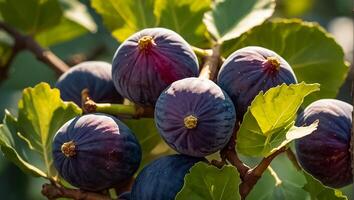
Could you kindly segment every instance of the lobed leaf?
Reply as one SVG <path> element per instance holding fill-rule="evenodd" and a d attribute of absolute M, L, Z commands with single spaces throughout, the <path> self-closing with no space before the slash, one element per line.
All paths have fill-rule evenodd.
<path fill-rule="evenodd" d="M 345 195 L 344 196 L 340 190 L 335 189 L 324 186 L 324 185 L 309 174 L 307 172 L 303 171 L 303 175 L 305 176 L 307 182 L 303 187 L 303 189 L 310 193 L 310 197 L 311 195 L 311 200 L 346 200 L 348 199 Z"/>
<path fill-rule="evenodd" d="M 76 0 L 59 0 L 62 5 L 64 12 L 58 25 L 55 26 L 50 29 L 41 32 L 35 35 L 35 39 L 43 46 L 49 46 L 57 44 L 63 42 L 71 40 L 77 37 L 85 34 L 89 32 L 96 32 L 97 27 L 93 19 L 90 15 L 85 5 Z"/>
<path fill-rule="evenodd" d="M 293 140 L 309 134 L 316 130 L 318 121 L 306 127 L 294 127 L 296 113 L 306 96 L 315 91 L 319 90 L 319 84 L 309 84 L 301 83 L 299 84 L 292 84 L 289 86 L 285 84 L 272 88 L 265 93 L 261 92 L 255 98 L 252 102 L 245 115 L 243 121 L 237 134 L 237 149 L 239 153 L 250 156 L 261 156 L 266 157 L 276 150 L 286 145 Z"/>
<path fill-rule="evenodd" d="M 0 12 L 2 17 L 5 22 L 18 29 L 24 32 L 32 35 L 50 28 L 58 24 L 63 13 L 58 0 L 2 0 L 0 3 Z"/>
<path fill-rule="evenodd" d="M 9 114 L 6 115 L 4 123 L 1 127 L 1 135 L 0 137 L 2 150 L 6 157 L 7 157 L 21 168 L 21 169 L 34 175 L 42 176 L 48 178 L 56 178 L 57 172 L 53 167 L 52 150 L 51 152 L 53 136 L 56 132 L 65 122 L 81 113 L 81 109 L 76 106 L 75 104 L 63 102 L 60 98 L 59 89 L 51 89 L 49 85 L 45 83 L 41 83 L 33 88 L 26 88 L 23 92 L 22 98 L 19 102 L 19 116 L 17 120 Z M 39 157 L 41 161 L 38 167 L 28 163 L 27 158 L 28 156 L 33 157 Z"/>
<path fill-rule="evenodd" d="M 118 41 L 122 42 L 131 35 L 140 30 L 144 28 L 158 26 L 159 20 L 154 14 L 154 0 L 143 0 L 145 1 L 137 0 L 104 0 L 106 1 L 98 0 L 92 0 L 91 2 L 92 6 L 102 17 L 105 24 L 112 33 L 112 34 Z"/>
<path fill-rule="evenodd" d="M 239 200 L 240 196 L 238 192 L 238 187 L 241 182 L 239 175 L 236 169 L 232 166 L 225 166 L 221 169 L 219 169 L 214 166 L 201 162 L 200 162 L 191 167 L 190 173 L 185 176 L 185 183 L 182 189 L 177 195 L 175 199 L 178 200 L 187 200 L 191 199 L 196 200 L 216 200 L 214 199 L 223 200 Z"/>
<path fill-rule="evenodd" d="M 275 7 L 275 0 L 246 0 L 248 1 L 240 0 L 216 0 L 213 5 L 212 10 L 206 13 L 204 17 L 204 23 L 207 27 L 208 31 L 221 43 L 221 42 L 235 38 L 239 36 L 243 33 L 256 26 L 261 24 L 268 18 L 273 14 Z"/>
<path fill-rule="evenodd" d="M 122 42 L 131 35 L 145 28 L 158 27 L 156 26 L 172 29 L 181 35 L 189 42 L 195 45 L 199 45 L 204 46 L 209 43 L 207 39 L 207 33 L 206 28 L 202 22 L 204 12 L 210 9 L 211 0 L 171 0 L 167 1 L 163 0 L 148 0 L 144 1 L 136 0 L 132 0 L 128 1 L 124 0 L 106 0 L 108 1 L 93 0 L 92 3 L 93 8 L 102 16 L 105 24 L 119 42 Z"/>

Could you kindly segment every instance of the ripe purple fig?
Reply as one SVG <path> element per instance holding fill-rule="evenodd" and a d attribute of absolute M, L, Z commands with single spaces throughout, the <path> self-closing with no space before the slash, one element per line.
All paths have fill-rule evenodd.
<path fill-rule="evenodd" d="M 136 33 L 123 42 L 117 50 L 114 56 L 113 61 L 112 75 L 115 87 L 120 94 L 137 104 L 144 106 L 154 106 L 158 97 L 163 90 L 174 81 L 188 77 L 193 77 L 198 75 L 198 61 L 196 56 L 187 42 L 180 36 L 176 33 L 170 30 L 162 28 L 149 28 Z"/>
<path fill-rule="evenodd" d="M 222 65 L 218 75 L 217 82 L 220 87 L 225 90 L 232 100 L 237 110 L 237 118 L 241 121 L 248 107 L 256 96 L 258 95 L 260 91 L 266 92 L 270 88 L 280 85 L 284 83 L 289 84 L 297 83 L 297 80 L 293 71 L 288 63 L 281 57 L 273 51 L 261 47 L 251 46 L 237 50 L 228 57 Z"/>
<path fill-rule="evenodd" d="M 89 114 L 74 118 L 66 123 L 59 129 L 54 138 L 53 145 L 53 152 L 54 166 L 62 177 L 71 184 L 81 189 L 92 191 L 99 191 L 116 186 L 132 177 L 137 170 L 141 160 L 141 149 L 137 140 L 129 128 L 113 116 L 102 114 Z"/>
<path fill-rule="evenodd" d="M 170 156 L 165 156 L 153 161 L 146 166 L 144 168 L 138 175 L 133 185 L 130 200 L 174 200 L 177 194 L 181 189 L 183 187 L 185 174 L 186 175 L 192 166 L 198 162 L 206 160 L 204 158 L 200 158 L 192 157 L 184 155 L 168 155 Z"/>
<path fill-rule="evenodd" d="M 112 80 L 111 73 L 111 64 L 105 62 L 97 61 L 87 61 L 74 66 L 62 75 L 57 81 L 56 86 L 60 91 L 61 97 L 64 101 L 71 101 L 75 102 L 79 106 L 81 106 L 81 94 L 82 90 L 86 88 L 89 89 L 90 98 L 96 102 L 105 103 L 121 103 L 123 99 L 116 91 Z"/>
<path fill-rule="evenodd" d="M 236 118 L 235 109 L 231 100 L 225 92 L 213 82 L 209 80 L 197 78 L 186 78 L 172 83 L 160 96 L 156 104 L 155 111 L 155 121 L 159 132 L 164 140 L 175 150 L 180 153 L 197 157 L 203 157 L 221 150 L 228 142 L 232 134 Z"/>
<path fill-rule="evenodd" d="M 298 117 L 297 122 L 297 126 L 308 125 L 319 119 L 319 124 L 316 131 L 309 135 L 297 140 L 295 144 L 298 159 L 302 167 L 309 173 L 324 184 L 324 185 L 335 188 L 339 188 L 351 184 L 353 181 L 353 176 L 351 172 L 351 160 L 350 145 L 353 107 L 349 104 L 342 101 L 331 99 L 323 99 L 310 104 Z"/>

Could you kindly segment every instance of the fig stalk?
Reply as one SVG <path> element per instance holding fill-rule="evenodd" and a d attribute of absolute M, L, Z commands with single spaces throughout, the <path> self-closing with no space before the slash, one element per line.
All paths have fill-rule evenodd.
<path fill-rule="evenodd" d="M 215 44 L 212 49 L 212 54 L 209 56 L 207 56 L 204 64 L 200 72 L 199 77 L 199 78 L 203 78 L 208 79 L 213 81 L 216 80 L 216 75 L 217 77 L 220 61 L 220 46 L 219 44 Z"/>

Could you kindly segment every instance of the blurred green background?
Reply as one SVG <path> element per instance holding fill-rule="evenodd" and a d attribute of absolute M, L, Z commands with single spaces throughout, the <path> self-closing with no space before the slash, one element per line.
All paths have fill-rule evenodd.
<path fill-rule="evenodd" d="M 346 58 L 351 64 L 353 60 L 353 21 L 351 12 L 353 7 L 352 1 L 348 0 L 278 0 L 275 17 L 301 18 L 308 21 L 316 21 L 333 34 L 337 41 L 343 48 L 346 54 Z M 29 86 L 33 86 L 42 81 L 47 82 L 53 85 L 57 78 L 55 73 L 49 67 L 38 61 L 31 53 L 25 52 L 21 52 L 15 59 L 11 67 L 9 74 L 9 78 L 0 84 L 0 118 L 2 119 L 4 113 L 2 111 L 6 108 L 16 115 L 17 102 L 21 95 L 22 89 Z M 119 45 L 116 40 L 112 38 L 109 32 L 104 27 L 101 19 L 90 6 L 90 0 L 81 0 L 87 6 L 98 27 L 97 33 L 91 34 L 87 34 L 69 42 L 52 47 L 51 50 L 61 58 L 70 63 L 74 63 L 82 58 L 87 57 L 92 60 L 104 60 L 110 62 L 116 49 Z M 10 200 L 44 199 L 40 193 L 41 185 L 46 181 L 43 179 L 30 177 L 24 174 L 15 166 L 10 163 L 0 154 L 0 193 L 1 199 Z M 351 71 L 346 81 L 341 88 L 337 98 L 347 102 L 351 102 L 350 91 L 352 78 L 354 77 L 353 69 L 351 67 Z M 350 186 L 342 190 L 347 194 L 349 199 L 354 199 L 350 191 Z M 283 169 L 282 173 L 285 173 Z"/>

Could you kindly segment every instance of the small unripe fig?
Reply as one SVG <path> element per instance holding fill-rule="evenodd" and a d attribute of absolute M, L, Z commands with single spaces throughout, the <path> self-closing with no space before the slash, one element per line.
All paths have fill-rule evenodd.
<path fill-rule="evenodd" d="M 65 101 L 71 101 L 75 102 L 79 106 L 81 106 L 81 94 L 82 90 L 86 88 L 89 90 L 90 98 L 96 102 L 105 103 L 118 103 L 122 102 L 123 98 L 119 95 L 115 89 L 112 79 L 111 72 L 111 64 L 106 62 L 96 61 L 89 61 L 78 64 L 72 67 L 59 78 L 55 86 L 60 90 L 61 98 Z"/>
<path fill-rule="evenodd" d="M 90 114 L 74 118 L 63 125 L 57 132 L 54 138 L 53 145 L 53 152 L 54 166 L 62 177 L 72 185 L 81 189 L 92 191 L 99 191 L 113 187 L 131 178 L 138 168 L 141 160 L 141 149 L 137 140 L 129 128 L 113 116 L 102 114 Z"/>
<path fill-rule="evenodd" d="M 236 118 L 235 108 L 231 100 L 225 92 L 213 82 L 209 80 L 197 78 L 186 78 L 173 83 L 159 96 L 155 109 L 155 121 L 159 132 L 163 139 L 175 150 L 180 153 L 192 156 L 201 157 L 207 156 L 220 150 L 227 144 L 232 134 Z"/>
<path fill-rule="evenodd" d="M 319 124 L 316 131 L 309 135 L 297 140 L 295 144 L 298 159 L 302 167 L 309 173 L 324 184 L 324 185 L 335 188 L 339 188 L 348 185 L 353 182 L 353 176 L 351 172 L 351 163 L 350 144 L 352 125 L 352 114 L 353 108 L 350 104 L 334 99 L 322 99 L 310 104 L 298 117 L 296 124 L 299 126 L 308 125 L 319 119 Z"/>
<path fill-rule="evenodd" d="M 220 87 L 230 96 L 237 110 L 237 117 L 241 122 L 244 115 L 254 98 L 258 95 L 260 91 L 266 92 L 270 88 L 280 85 L 284 83 L 289 84 L 297 83 L 295 75 L 289 64 L 281 57 L 273 51 L 261 47 L 249 46 L 238 50 L 231 54 L 222 65 L 218 75 L 217 82 Z"/>
<path fill-rule="evenodd" d="M 163 28 L 149 28 L 138 32 L 131 36 L 124 42 L 120 46 L 114 55 L 112 69 L 112 75 L 115 87 L 120 94 L 137 104 L 144 106 L 154 106 L 158 97 L 163 90 L 174 81 L 188 77 L 198 76 L 198 61 L 196 56 L 187 42 L 183 38 L 173 31 Z"/>
<path fill-rule="evenodd" d="M 131 195 L 131 200 L 174 200 L 177 193 L 181 190 L 184 183 L 184 178 L 187 173 L 189 173 L 190 168 L 195 164 L 200 161 L 206 160 L 202 158 L 197 158 L 184 155 L 170 155 L 168 156 L 162 157 L 148 164 L 138 175 L 132 188 Z"/>

